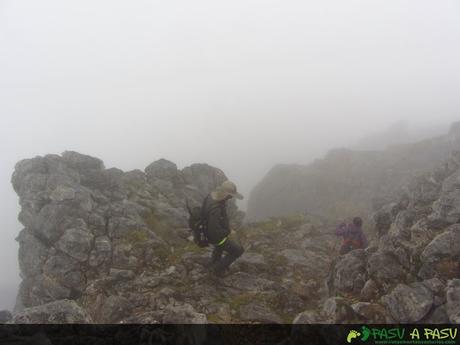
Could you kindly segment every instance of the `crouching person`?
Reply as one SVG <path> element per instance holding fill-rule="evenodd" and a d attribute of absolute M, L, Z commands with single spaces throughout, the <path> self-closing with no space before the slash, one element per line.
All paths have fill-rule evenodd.
<path fill-rule="evenodd" d="M 366 237 L 362 229 L 362 219 L 359 217 L 355 217 L 352 224 L 347 225 L 343 223 L 337 227 L 336 231 L 336 235 L 343 237 L 343 241 L 340 250 L 340 254 L 342 255 L 346 254 L 351 251 L 357 249 L 364 249 L 368 247 L 368 242 Z"/>

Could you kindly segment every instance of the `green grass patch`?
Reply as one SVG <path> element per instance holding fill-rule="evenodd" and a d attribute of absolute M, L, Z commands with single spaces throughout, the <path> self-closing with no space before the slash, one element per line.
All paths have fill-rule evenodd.
<path fill-rule="evenodd" d="M 134 230 L 130 231 L 125 235 L 123 239 L 124 241 L 134 245 L 143 244 L 148 242 L 149 238 L 147 231 L 140 229 L 142 230 Z"/>

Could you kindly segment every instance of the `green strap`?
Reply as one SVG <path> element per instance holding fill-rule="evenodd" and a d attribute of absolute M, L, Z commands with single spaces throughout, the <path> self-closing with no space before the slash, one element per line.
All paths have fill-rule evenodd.
<path fill-rule="evenodd" d="M 219 246 L 223 244 L 224 242 L 225 244 L 226 239 L 227 241 L 228 236 L 226 237 L 221 241 L 217 244 Z"/>

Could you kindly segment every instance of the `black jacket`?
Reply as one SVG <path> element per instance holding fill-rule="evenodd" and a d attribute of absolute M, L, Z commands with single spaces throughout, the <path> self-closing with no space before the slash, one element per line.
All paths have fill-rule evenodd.
<path fill-rule="evenodd" d="M 207 215 L 208 222 L 207 226 L 207 230 L 206 234 L 208 239 L 211 244 L 217 244 L 230 234 L 231 231 L 228 217 L 226 207 L 226 201 L 219 202 L 212 199 L 213 198 L 208 194 L 204 203 L 204 210 Z"/>

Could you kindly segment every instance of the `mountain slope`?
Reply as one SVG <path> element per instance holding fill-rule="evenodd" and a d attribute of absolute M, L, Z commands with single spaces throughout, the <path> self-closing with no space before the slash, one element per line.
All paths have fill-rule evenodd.
<path fill-rule="evenodd" d="M 417 143 L 394 146 L 382 151 L 359 151 L 347 149 L 338 149 L 330 151 L 324 159 L 318 160 L 306 166 L 298 165 L 276 165 L 255 188 L 250 195 L 247 213 L 247 220 L 252 221 L 261 220 L 270 217 L 292 214 L 297 212 L 331 216 L 344 217 L 369 213 L 387 200 L 395 197 L 413 176 L 430 170 L 442 163 L 453 149 L 460 147 L 460 132 L 458 124 L 454 124 L 447 135 L 422 141 Z"/>

